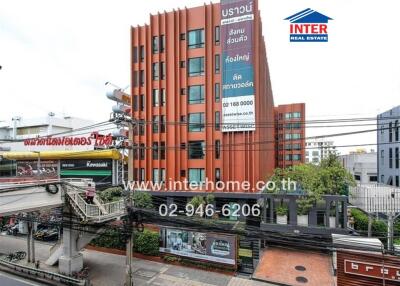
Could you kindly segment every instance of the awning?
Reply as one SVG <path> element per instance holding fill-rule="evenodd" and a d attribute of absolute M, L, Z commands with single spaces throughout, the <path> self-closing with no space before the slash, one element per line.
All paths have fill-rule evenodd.
<path fill-rule="evenodd" d="M 121 159 L 121 155 L 119 151 L 115 149 L 109 150 L 101 150 L 79 151 L 51 151 L 29 152 L 4 152 L 2 155 L 3 158 L 11 160 L 37 160 L 39 156 L 41 160 L 50 160 L 73 159 L 110 159 L 117 160 Z"/>

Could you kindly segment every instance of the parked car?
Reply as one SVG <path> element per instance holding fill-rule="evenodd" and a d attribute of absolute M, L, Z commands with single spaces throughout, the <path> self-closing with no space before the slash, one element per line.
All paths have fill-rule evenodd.
<path fill-rule="evenodd" d="M 34 234 L 34 238 L 38 240 L 48 241 L 57 240 L 59 236 L 59 232 L 58 228 L 42 228 Z"/>

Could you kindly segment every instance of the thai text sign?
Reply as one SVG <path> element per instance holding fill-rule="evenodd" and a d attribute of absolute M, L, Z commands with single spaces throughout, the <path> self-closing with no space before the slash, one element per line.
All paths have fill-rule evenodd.
<path fill-rule="evenodd" d="M 253 1 L 245 0 L 221 0 L 221 29 L 222 51 L 222 132 L 255 130 L 255 113 L 254 82 L 253 49 L 253 33 L 254 11 Z"/>

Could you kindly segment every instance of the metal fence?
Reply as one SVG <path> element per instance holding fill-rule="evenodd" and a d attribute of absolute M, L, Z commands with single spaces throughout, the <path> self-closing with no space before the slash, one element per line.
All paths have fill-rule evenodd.
<path fill-rule="evenodd" d="M 354 187 L 350 187 L 349 199 L 349 203 L 369 213 L 383 213 L 387 214 L 392 213 L 392 214 L 400 212 L 400 189 L 392 186 L 381 184 L 360 184 Z"/>

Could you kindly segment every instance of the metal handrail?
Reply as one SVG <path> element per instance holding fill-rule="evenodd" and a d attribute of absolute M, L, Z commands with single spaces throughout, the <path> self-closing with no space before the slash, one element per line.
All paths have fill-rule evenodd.
<path fill-rule="evenodd" d="M 82 213 L 86 219 L 90 220 L 99 221 L 107 220 L 119 216 L 125 212 L 125 206 L 123 200 L 102 204 L 102 208 L 106 210 L 106 213 L 103 213 L 101 209 L 98 205 L 92 204 L 88 204 L 81 195 L 85 192 L 79 191 L 67 191 L 67 194 Z"/>

